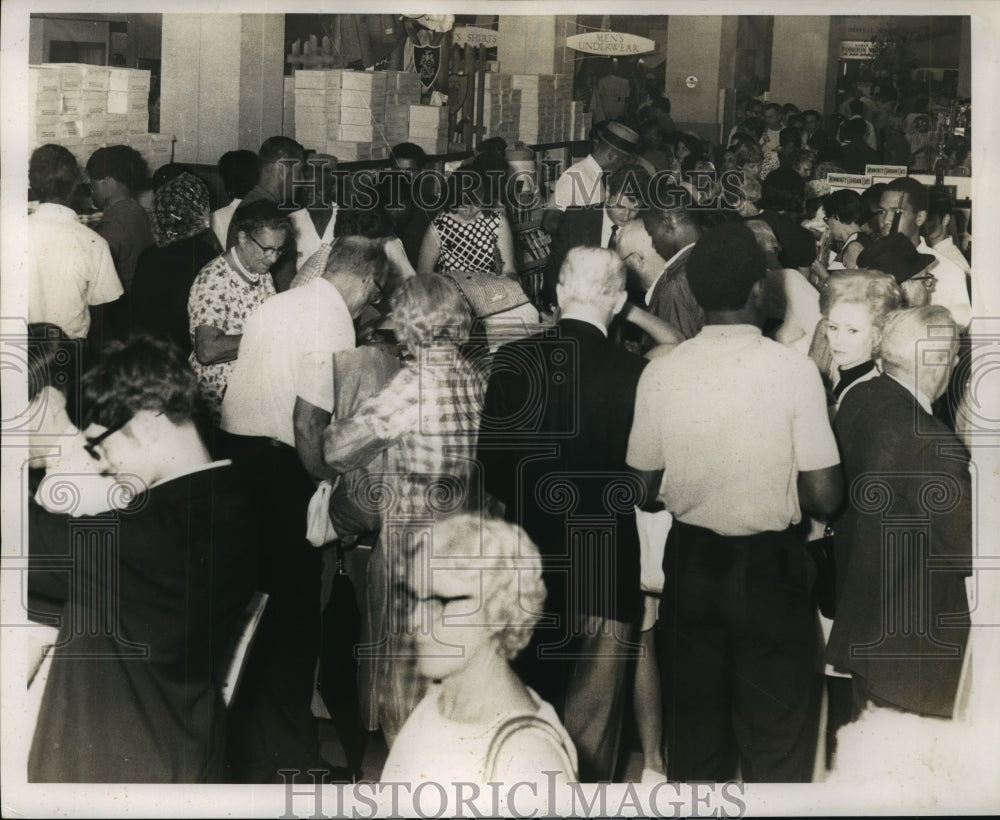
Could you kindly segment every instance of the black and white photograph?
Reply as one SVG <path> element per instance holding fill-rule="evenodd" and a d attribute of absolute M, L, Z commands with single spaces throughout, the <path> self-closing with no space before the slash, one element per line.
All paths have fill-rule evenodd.
<path fill-rule="evenodd" d="M 718 817 L 1000 814 L 1000 243 L 999 5 L 983 0 L 816 3 L 658 2 L 386 2 L 6 0 L 0 8 L 0 641 L 0 813 L 6 817 Z"/>

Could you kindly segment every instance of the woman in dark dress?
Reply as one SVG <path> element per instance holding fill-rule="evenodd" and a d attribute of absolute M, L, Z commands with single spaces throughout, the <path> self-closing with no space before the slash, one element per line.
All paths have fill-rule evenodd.
<path fill-rule="evenodd" d="M 210 205 L 208 188 L 202 180 L 187 171 L 163 184 L 155 193 L 152 211 L 152 226 L 155 243 L 143 251 L 137 262 L 131 297 L 131 320 L 133 329 L 170 339 L 188 356 L 191 351 L 187 305 L 191 286 L 199 271 L 223 251 L 210 227 Z"/>

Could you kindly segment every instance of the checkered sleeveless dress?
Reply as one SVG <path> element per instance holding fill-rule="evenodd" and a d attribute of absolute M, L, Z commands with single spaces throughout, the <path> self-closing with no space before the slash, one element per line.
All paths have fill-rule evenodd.
<path fill-rule="evenodd" d="M 482 212 L 472 223 L 462 223 L 453 218 L 449 213 L 445 212 L 437 216 L 432 224 L 437 233 L 440 249 L 437 270 L 443 273 L 458 271 L 471 271 L 494 273 L 498 272 L 498 252 L 497 247 L 500 218 L 497 213 Z"/>

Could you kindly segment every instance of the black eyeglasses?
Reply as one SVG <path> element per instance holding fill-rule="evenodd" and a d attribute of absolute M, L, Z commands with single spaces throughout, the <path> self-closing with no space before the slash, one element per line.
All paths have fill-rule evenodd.
<path fill-rule="evenodd" d="M 281 256 L 284 252 L 286 246 L 275 247 L 262 245 L 251 233 L 247 233 L 247 235 L 258 247 L 262 253 L 266 254 L 270 253 L 276 258 Z"/>
<path fill-rule="evenodd" d="M 101 460 L 101 456 L 96 449 L 102 442 L 115 433 L 119 431 L 132 420 L 130 416 L 122 421 L 112 425 L 100 434 L 94 437 L 86 437 L 84 447 L 87 453 L 95 460 Z"/>

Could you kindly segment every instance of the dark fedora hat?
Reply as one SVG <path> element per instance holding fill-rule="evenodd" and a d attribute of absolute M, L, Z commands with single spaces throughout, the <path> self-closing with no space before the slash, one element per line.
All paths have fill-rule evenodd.
<path fill-rule="evenodd" d="M 918 252 L 916 248 L 906 236 L 900 233 L 894 233 L 876 240 L 861 252 L 857 260 L 858 267 L 878 270 L 892 275 L 898 284 L 905 282 L 936 261 L 935 256 Z"/>
<path fill-rule="evenodd" d="M 616 121 L 606 120 L 597 124 L 594 129 L 594 137 L 615 149 L 627 154 L 633 154 L 640 142 L 640 135 L 628 126 Z"/>

